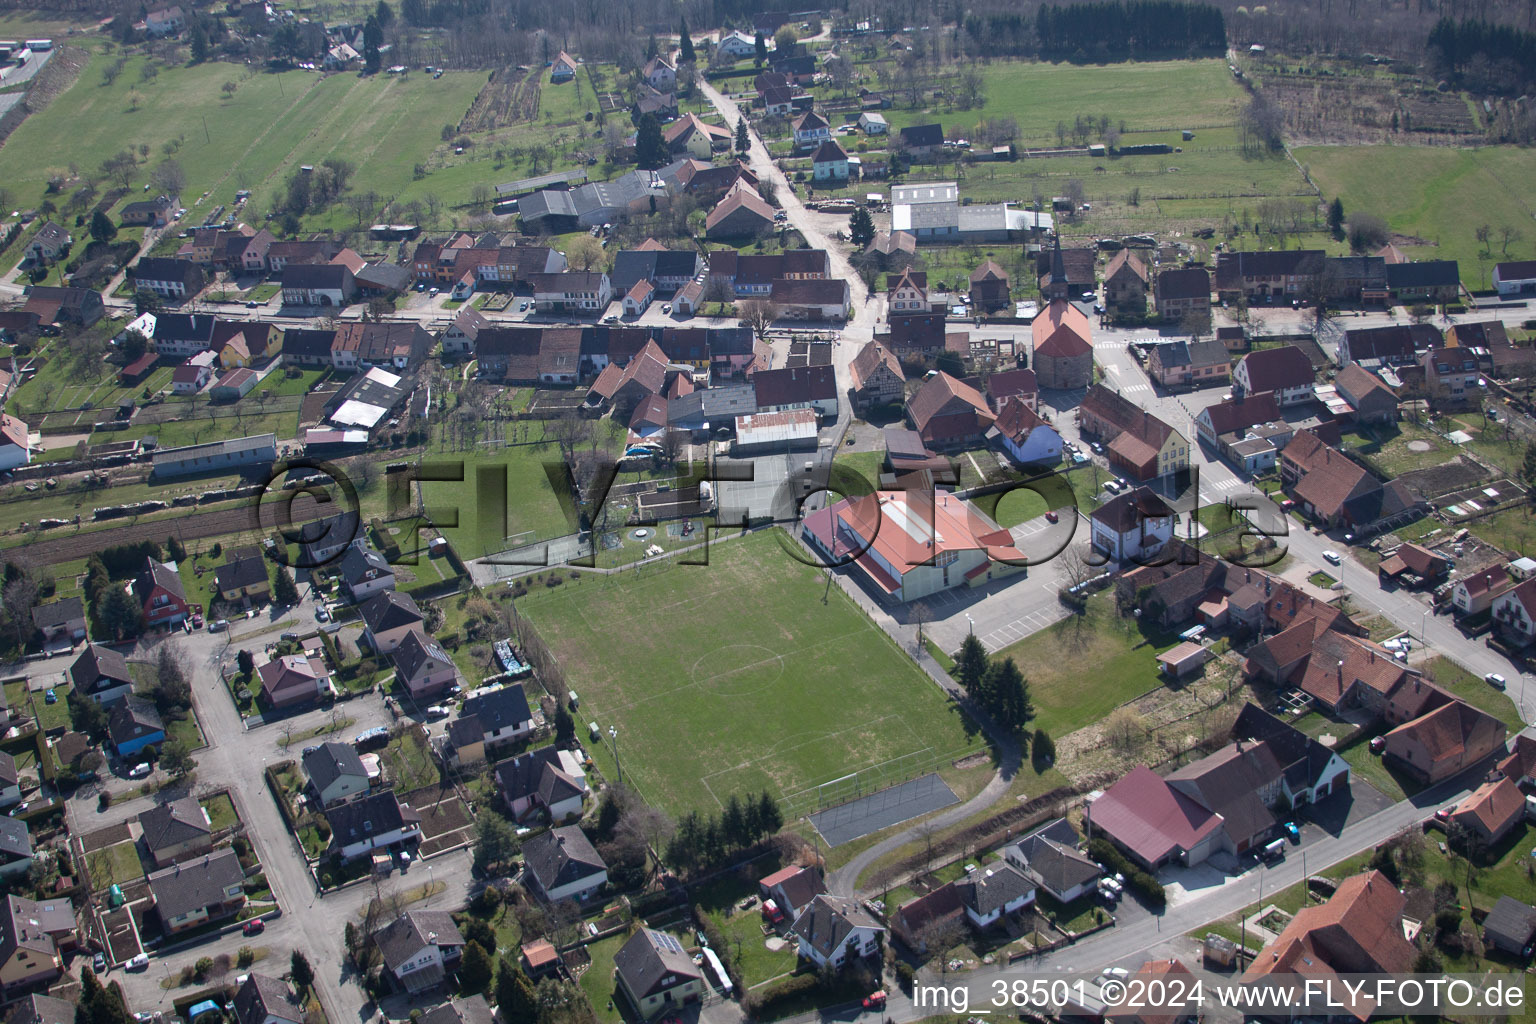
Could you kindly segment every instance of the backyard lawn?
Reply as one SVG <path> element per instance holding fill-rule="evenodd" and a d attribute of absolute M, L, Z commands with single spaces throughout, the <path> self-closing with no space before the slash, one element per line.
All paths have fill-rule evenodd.
<path fill-rule="evenodd" d="M 588 576 L 518 598 L 517 607 L 559 658 L 570 686 L 582 694 L 582 720 L 618 728 L 617 745 L 625 780 L 669 811 L 718 810 L 727 796 L 768 790 L 788 800 L 786 816 L 798 811 L 808 787 L 866 769 L 865 790 L 876 780 L 886 785 L 984 747 L 967 736 L 958 716 L 914 664 L 822 572 L 791 557 L 779 545 L 788 535 L 767 531 L 710 547 L 707 566 L 670 563 L 609 577 Z M 616 775 L 613 746 L 606 742 L 588 748 L 608 777 Z M 744 600 L 749 600 L 750 614 L 735 614 Z"/>
<path fill-rule="evenodd" d="M 614 957 L 628 937 L 621 934 L 599 940 L 583 947 L 591 958 L 591 964 L 580 976 L 580 986 L 585 994 L 597 1019 L 603 1024 L 620 1024 L 624 1018 L 619 1012 L 614 1001 L 617 997 L 614 976 Z"/>
<path fill-rule="evenodd" d="M 201 805 L 208 815 L 211 827 L 216 832 L 226 828 L 230 828 L 238 824 L 240 820 L 229 793 L 224 792 L 202 801 Z"/>
<path fill-rule="evenodd" d="M 92 885 L 97 891 L 108 888 L 113 884 L 125 884 L 143 877 L 145 872 L 134 842 L 126 841 L 86 854 L 87 869 L 90 873 Z"/>

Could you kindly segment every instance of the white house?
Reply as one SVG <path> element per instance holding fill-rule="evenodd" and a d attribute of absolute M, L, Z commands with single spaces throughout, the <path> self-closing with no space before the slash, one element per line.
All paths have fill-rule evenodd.
<path fill-rule="evenodd" d="M 1093 512 L 1090 517 L 1092 546 L 1115 561 L 1130 562 L 1154 555 L 1173 537 L 1174 513 L 1164 500 L 1149 488 L 1143 486 L 1117 496 Z"/>
<path fill-rule="evenodd" d="M 813 181 L 847 181 L 850 175 L 849 156 L 835 140 L 829 138 L 822 142 L 813 157 Z"/>
<path fill-rule="evenodd" d="M 333 833 L 332 846 L 345 861 L 418 841 L 421 837 L 420 815 L 407 805 L 401 804 L 392 789 L 340 803 L 325 812 Z"/>
<path fill-rule="evenodd" d="M 1299 348 L 1293 345 L 1284 346 L 1252 352 L 1240 359 L 1232 374 L 1233 385 L 1241 385 L 1247 395 L 1255 395 L 1265 392 L 1272 392 L 1281 408 L 1314 400 L 1315 371 L 1307 355 Z"/>
<path fill-rule="evenodd" d="M 415 993 L 442 983 L 446 972 L 453 969 L 461 958 L 465 941 L 450 913 L 446 911 L 411 910 L 372 934 L 373 940 L 380 952 L 383 964 L 397 985 L 408 992 Z"/>
<path fill-rule="evenodd" d="M 889 133 L 889 125 L 884 116 L 876 112 L 864 112 L 860 117 L 858 121 L 859 128 L 867 135 L 881 135 Z"/>
<path fill-rule="evenodd" d="M 322 808 L 368 791 L 370 782 L 367 770 L 355 748 L 351 744 L 328 742 L 308 749 L 302 756 L 302 763 L 309 785 L 319 798 Z"/>
<path fill-rule="evenodd" d="M 793 122 L 794 142 L 797 150 L 809 150 L 832 138 L 828 122 L 812 110 L 804 113 Z"/>
<path fill-rule="evenodd" d="M 21 792 L 19 782 L 19 776 L 14 759 L 10 754 L 0 751 L 0 807 L 7 807 L 17 803 L 21 800 Z"/>
<path fill-rule="evenodd" d="M 855 899 L 818 894 L 795 919 L 790 931 L 798 941 L 799 955 L 821 967 L 840 968 L 852 960 L 878 956 L 887 930 Z"/>
<path fill-rule="evenodd" d="M 610 280 L 606 273 L 586 271 L 571 271 L 563 273 L 531 275 L 535 306 L 539 311 L 600 311 L 606 308 L 612 297 Z"/>
<path fill-rule="evenodd" d="M 1536 294 L 1536 260 L 1503 262 L 1496 265 L 1492 277 L 1493 284 L 1501 298 L 1508 298 Z"/>
<path fill-rule="evenodd" d="M 649 307 L 655 294 L 655 287 L 650 281 L 641 279 L 635 282 L 623 299 L 623 309 L 625 315 L 638 317 Z"/>
<path fill-rule="evenodd" d="M 210 350 L 204 350 L 193 355 L 173 371 L 172 380 L 173 394 L 195 394 L 207 385 L 212 376 L 216 355 Z"/>
<path fill-rule="evenodd" d="M 1007 915 L 1033 903 L 1035 899 L 1036 887 L 1033 881 L 1015 866 L 1004 860 L 983 865 L 955 883 L 968 919 L 973 926 L 979 929 L 988 927 Z"/>
<path fill-rule="evenodd" d="M 1004 857 L 1060 903 L 1069 903 L 1092 891 L 1103 869 L 1078 848 L 1079 838 L 1071 824 L 1059 817 L 1004 848 Z"/>
<path fill-rule="evenodd" d="M 1062 438 L 1052 425 L 1046 422 L 1021 398 L 1010 396 L 1003 401 L 992 426 L 987 431 L 987 438 L 1001 447 L 1015 463 L 1020 465 L 1051 464 L 1059 462 L 1062 456 Z"/>
<path fill-rule="evenodd" d="M 553 903 L 568 899 L 587 900 L 607 883 L 606 865 L 579 827 L 573 825 L 552 829 L 535 837 L 522 846 L 525 867 L 524 880 L 532 883 L 531 888 L 549 902 Z"/>
<path fill-rule="evenodd" d="M 720 52 L 735 59 L 754 57 L 756 50 L 756 42 L 754 37 L 738 30 L 722 36 L 717 47 Z"/>
<path fill-rule="evenodd" d="M 8 414 L 0 413 L 0 470 L 9 470 L 28 464 L 30 460 L 29 433 L 25 422 Z"/>
<path fill-rule="evenodd" d="M 1510 637 L 1518 644 L 1526 644 L 1536 639 L 1536 578 L 1526 580 L 1494 599 L 1491 606 L 1492 618 L 1496 629 Z"/>

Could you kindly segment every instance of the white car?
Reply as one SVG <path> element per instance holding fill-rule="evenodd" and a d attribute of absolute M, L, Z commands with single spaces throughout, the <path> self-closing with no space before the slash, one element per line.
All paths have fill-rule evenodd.
<path fill-rule="evenodd" d="M 128 777 L 134 779 L 138 779 L 146 777 L 152 772 L 152 766 L 146 762 L 133 767 L 128 773 Z"/>
<path fill-rule="evenodd" d="M 1489 673 L 1484 677 L 1487 684 L 1501 690 L 1505 690 L 1507 683 L 1505 677 L 1498 673 Z"/>
<path fill-rule="evenodd" d="M 426 707 L 426 713 L 429 718 L 435 719 L 447 717 L 450 713 L 449 709 L 442 705 L 434 705 Z"/>
<path fill-rule="evenodd" d="M 1342 557 L 1339 553 L 1329 550 L 1323 552 L 1322 556 L 1324 560 L 1335 566 L 1341 565 Z"/>
<path fill-rule="evenodd" d="M 330 614 L 326 607 L 322 605 L 315 610 L 315 618 L 321 622 L 327 622 L 330 618 Z"/>
<path fill-rule="evenodd" d="M 1122 980 L 1130 976 L 1128 969 L 1120 967 L 1108 967 L 1103 970 L 1100 976 L 1107 979 L 1118 979 Z"/>
<path fill-rule="evenodd" d="M 141 952 L 127 961 L 124 966 L 126 970 L 131 971 L 141 970 L 147 968 L 148 964 L 148 958 L 147 954 Z"/>

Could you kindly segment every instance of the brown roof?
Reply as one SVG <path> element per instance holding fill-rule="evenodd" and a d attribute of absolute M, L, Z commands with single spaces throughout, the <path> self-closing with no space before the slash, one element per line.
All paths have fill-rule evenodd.
<path fill-rule="evenodd" d="M 1483 783 L 1456 806 L 1452 819 L 1467 825 L 1477 824 L 1485 834 L 1498 836 L 1508 829 L 1513 821 L 1523 816 L 1525 808 L 1525 798 L 1513 779 L 1506 777 Z"/>
<path fill-rule="evenodd" d="M 975 388 L 941 371 L 926 381 L 908 401 L 908 411 L 916 428 L 921 432 L 925 431 L 933 418 L 941 413 L 954 414 L 962 410 L 957 403 L 971 407 L 983 427 L 991 423 L 993 415 L 984 398 Z"/>
<path fill-rule="evenodd" d="M 1040 426 L 1047 426 L 1044 420 L 1021 399 L 1013 395 L 1003 399 L 999 406 L 993 427 L 999 435 L 1021 444 L 1031 431 Z"/>
<path fill-rule="evenodd" d="M 1089 388 L 1079 406 L 1080 411 L 1108 422 L 1121 431 L 1110 444 L 1119 441 L 1121 435 L 1128 434 L 1156 454 L 1175 430 L 1170 425 L 1101 384 L 1095 384 Z"/>
<path fill-rule="evenodd" d="M 850 372 L 854 390 L 860 389 L 880 365 L 884 365 L 900 379 L 904 376 L 898 359 L 895 354 L 875 341 L 870 341 L 859 352 L 850 365 Z"/>
<path fill-rule="evenodd" d="M 1410 970 L 1417 952 L 1402 934 L 1402 915 L 1406 900 L 1394 885 L 1378 870 L 1351 877 L 1342 882 L 1326 904 L 1300 909 L 1274 942 L 1265 947 L 1244 975 L 1245 980 L 1276 973 L 1404 973 Z"/>
<path fill-rule="evenodd" d="M 1121 249 L 1110 261 L 1106 268 L 1104 277 L 1107 283 L 1123 270 L 1128 270 L 1133 274 L 1144 284 L 1148 281 L 1148 271 L 1144 263 L 1129 249 Z"/>
<path fill-rule="evenodd" d="M 997 372 L 988 377 L 986 384 L 988 397 L 996 404 L 1011 396 L 1033 395 L 1038 393 L 1038 384 L 1034 370 L 1025 368 Z"/>
<path fill-rule="evenodd" d="M 1476 749 L 1486 743 L 1492 733 L 1497 732 L 1501 739 L 1507 728 L 1500 720 L 1459 700 L 1454 700 L 1398 727 L 1387 734 L 1389 743 L 1394 736 L 1417 740 L 1434 763 L 1458 757 L 1468 748 Z"/>
<path fill-rule="evenodd" d="M 1311 361 L 1302 349 L 1294 345 L 1286 345 L 1275 348 L 1259 350 L 1244 356 L 1240 364 L 1245 366 L 1252 389 L 1256 391 L 1266 390 L 1270 391 L 1309 385 L 1315 381 L 1315 374 Z"/>
<path fill-rule="evenodd" d="M 744 209 L 768 224 L 772 224 L 774 210 L 753 189 L 739 182 L 711 212 L 706 220 L 706 232 L 712 230 L 733 214 Z"/>
<path fill-rule="evenodd" d="M 1234 397 L 1206 407 L 1206 412 L 1217 435 L 1234 432 L 1263 423 L 1280 420 L 1281 413 L 1272 390 L 1240 396 L 1234 392 Z"/>
<path fill-rule="evenodd" d="M 1008 274 L 995 262 L 991 260 L 986 260 L 977 267 L 971 274 L 969 278 L 970 283 L 974 284 L 990 280 L 1000 281 L 1006 284 L 1009 280 Z"/>

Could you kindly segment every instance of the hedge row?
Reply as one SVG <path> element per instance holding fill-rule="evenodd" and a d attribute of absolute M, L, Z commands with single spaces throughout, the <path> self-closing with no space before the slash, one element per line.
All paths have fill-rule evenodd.
<path fill-rule="evenodd" d="M 1104 865 L 1112 872 L 1124 875 L 1129 886 L 1139 892 L 1152 906 L 1160 908 L 1166 905 L 1166 895 L 1164 889 L 1155 877 L 1135 866 L 1111 843 L 1104 839 L 1093 839 L 1089 845 L 1089 854 L 1096 861 Z"/>

